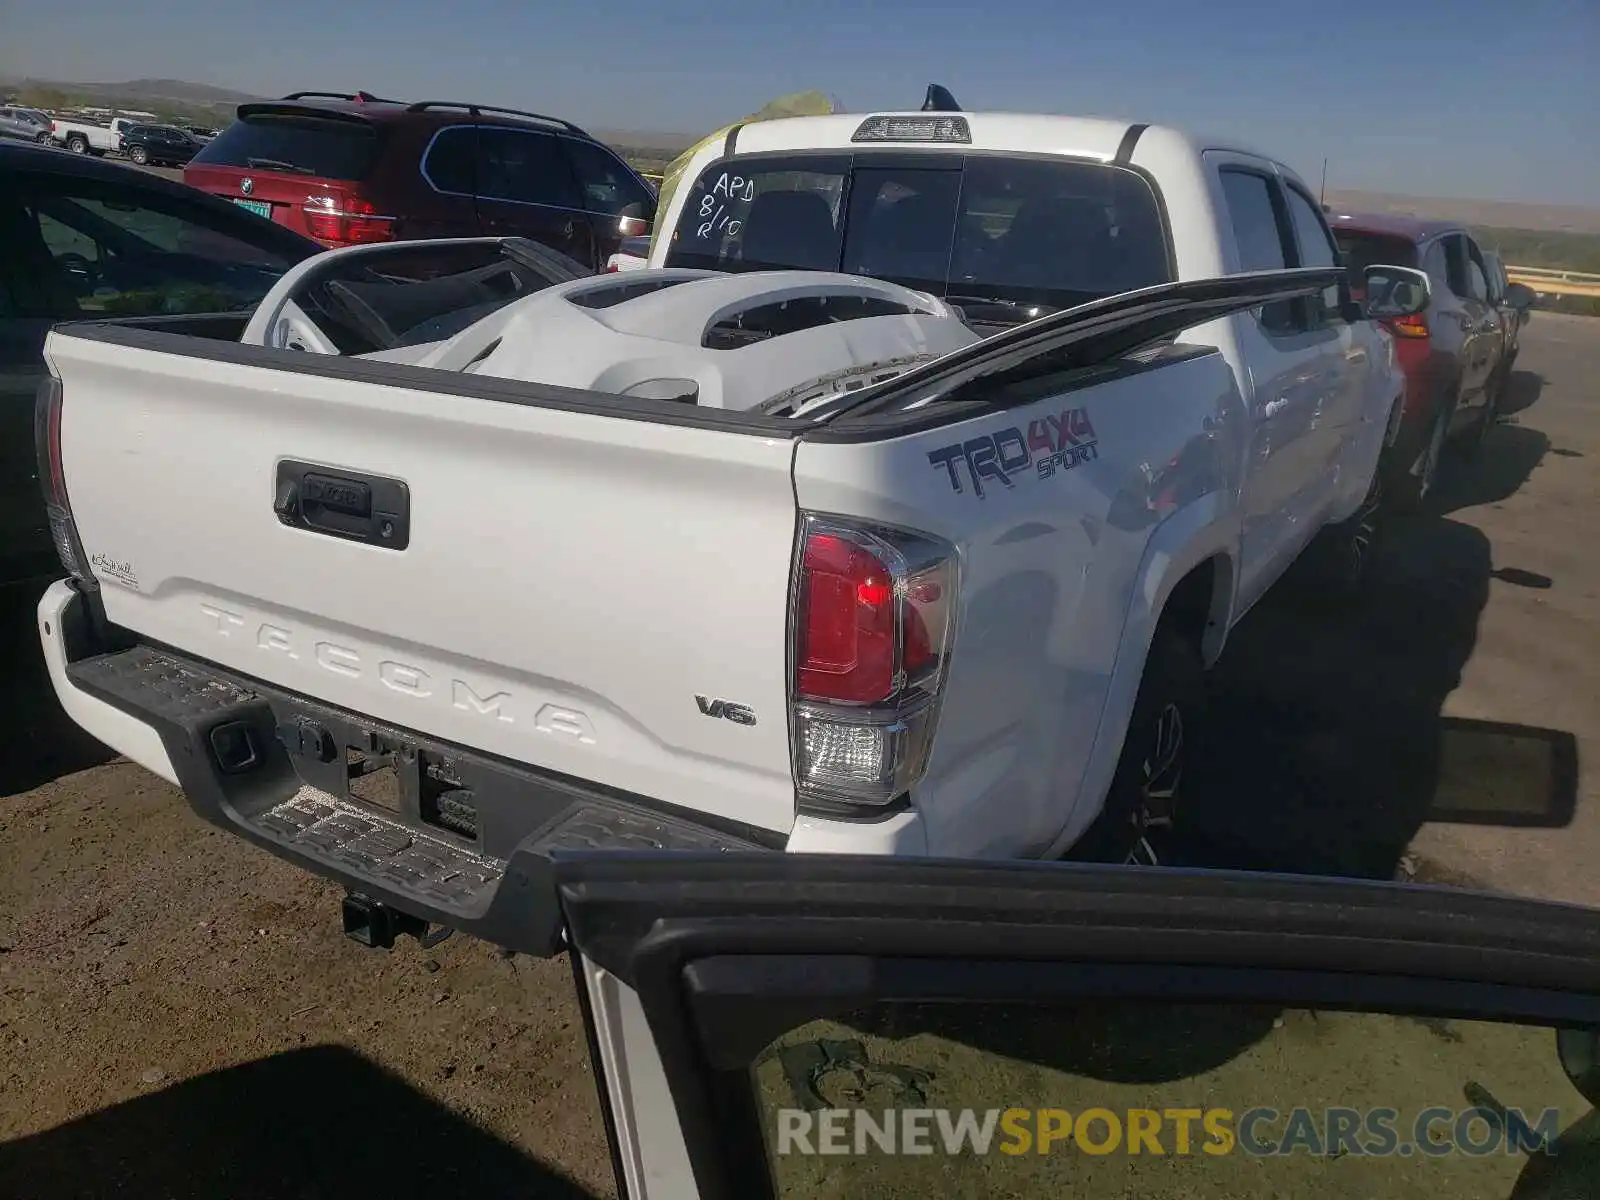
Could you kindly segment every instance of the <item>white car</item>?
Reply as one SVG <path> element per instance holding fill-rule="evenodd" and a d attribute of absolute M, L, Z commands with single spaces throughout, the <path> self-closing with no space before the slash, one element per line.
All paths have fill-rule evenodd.
<path fill-rule="evenodd" d="M 1367 318 L 1419 311 L 1430 293 L 1421 272 L 1373 266 L 1354 308 L 1319 208 L 1297 176 L 1271 159 L 1162 128 L 1056 117 L 909 113 L 764 121 L 697 163 L 662 224 L 654 269 L 593 277 L 518 239 L 398 244 L 317 256 L 289 273 L 252 316 L 61 327 L 50 335 L 39 421 L 54 532 L 69 573 L 39 604 L 39 630 L 60 701 L 84 729 L 182 788 L 207 820 L 348 886 L 354 907 L 459 928 L 516 949 L 554 952 L 559 922 L 539 889 L 564 853 L 593 846 L 1004 858 L 1097 857 L 1149 863 L 1171 819 L 1203 676 L 1236 623 L 1315 541 L 1335 583 L 1358 583 L 1377 507 L 1376 467 L 1404 386 L 1388 339 Z M 398 809 L 363 800 L 358 778 L 375 769 L 398 775 Z"/>

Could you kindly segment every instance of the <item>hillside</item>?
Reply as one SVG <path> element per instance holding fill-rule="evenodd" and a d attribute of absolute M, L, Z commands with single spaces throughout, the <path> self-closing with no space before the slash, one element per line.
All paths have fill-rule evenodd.
<path fill-rule="evenodd" d="M 1343 210 L 1415 215 L 1460 222 L 1466 225 L 1543 232 L 1600 235 L 1600 209 L 1568 205 L 1549 205 L 1464 198 L 1423 197 L 1388 193 L 1329 188 L 1326 195 L 1328 204 Z"/>
<path fill-rule="evenodd" d="M 0 77 L 0 93 L 13 94 L 24 102 L 48 108 L 91 106 L 150 111 L 172 118 L 204 118 L 221 121 L 230 117 L 238 104 L 259 98 L 242 92 L 210 85 L 170 79 L 140 79 L 110 83 L 43 80 L 24 77 Z"/>

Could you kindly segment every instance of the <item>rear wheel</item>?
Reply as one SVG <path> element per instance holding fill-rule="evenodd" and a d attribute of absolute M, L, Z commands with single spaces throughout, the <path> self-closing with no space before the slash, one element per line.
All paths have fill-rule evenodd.
<path fill-rule="evenodd" d="M 77 154 L 84 154 L 89 150 L 87 139 L 80 134 L 73 134 L 68 137 L 65 144 L 67 149 L 71 152 Z"/>
<path fill-rule="evenodd" d="M 1490 432 L 1499 421 L 1500 411 L 1514 355 L 1497 366 L 1494 376 L 1486 386 L 1483 412 L 1465 448 L 1469 455 L 1475 455 L 1480 452 Z"/>
<path fill-rule="evenodd" d="M 1359 598 L 1364 590 L 1372 557 L 1388 507 L 1384 471 L 1375 472 L 1361 506 L 1343 522 L 1325 527 L 1311 542 L 1293 568 L 1290 578 L 1285 579 L 1297 594 L 1318 605 L 1331 600 L 1346 604 Z"/>
<path fill-rule="evenodd" d="M 1074 851 L 1073 857 L 1137 865 L 1160 865 L 1169 858 L 1185 765 L 1202 716 L 1205 689 L 1203 665 L 1197 644 L 1163 621 L 1152 642 L 1119 761 L 1101 813 Z"/>
<path fill-rule="evenodd" d="M 1410 464 L 1394 473 L 1388 483 L 1388 502 L 1395 511 L 1410 512 L 1417 510 L 1434 488 L 1448 438 L 1449 428 L 1455 405 L 1454 398 L 1439 405 L 1417 456 Z"/>
<path fill-rule="evenodd" d="M 149 154 L 145 147 L 136 145 L 130 149 L 128 153 L 131 161 L 138 165 L 146 165 L 149 161 Z"/>

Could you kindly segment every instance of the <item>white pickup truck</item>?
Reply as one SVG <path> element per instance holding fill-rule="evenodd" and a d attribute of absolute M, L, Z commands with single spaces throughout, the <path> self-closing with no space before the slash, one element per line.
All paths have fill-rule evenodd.
<path fill-rule="evenodd" d="M 253 315 L 73 325 L 51 333 L 37 427 L 48 508 L 68 578 L 38 605 L 39 630 L 60 702 L 93 735 L 181 787 L 204 818 L 348 887 L 347 929 L 382 945 L 396 926 L 430 921 L 537 954 L 559 947 L 550 865 L 573 849 L 598 846 L 1008 858 L 1081 854 L 1147 862 L 1171 816 L 1202 675 L 1233 626 L 1315 539 L 1346 583 L 1358 577 L 1376 508 L 1375 469 L 1403 388 L 1389 339 L 1369 318 L 1419 311 L 1429 300 L 1425 274 L 1375 265 L 1354 308 L 1318 205 L 1281 163 L 1162 128 L 1050 117 L 914 113 L 764 121 L 714 150 L 665 213 L 664 268 L 586 277 L 518 239 L 367 247 L 313 257 L 289 273 Z"/>
<path fill-rule="evenodd" d="M 101 156 L 108 152 L 120 152 L 123 134 L 137 122 L 129 118 L 116 118 L 105 124 L 93 123 L 56 118 L 51 121 L 51 137 L 54 142 L 74 153 Z"/>

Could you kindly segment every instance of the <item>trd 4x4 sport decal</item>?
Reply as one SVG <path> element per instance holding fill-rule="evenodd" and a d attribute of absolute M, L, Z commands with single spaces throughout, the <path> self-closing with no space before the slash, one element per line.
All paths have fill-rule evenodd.
<path fill-rule="evenodd" d="M 1097 458 L 1097 437 L 1085 409 L 1066 409 L 1060 415 L 1031 420 L 1025 433 L 1016 426 L 936 449 L 928 454 L 931 466 L 944 468 L 955 493 L 964 493 L 961 464 L 965 463 L 965 472 L 978 499 L 985 497 L 983 479 L 995 480 L 1008 489 L 1014 487 L 1014 475 L 1032 466 L 1043 479 Z"/>

